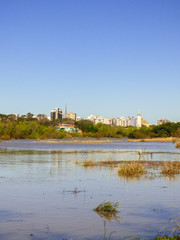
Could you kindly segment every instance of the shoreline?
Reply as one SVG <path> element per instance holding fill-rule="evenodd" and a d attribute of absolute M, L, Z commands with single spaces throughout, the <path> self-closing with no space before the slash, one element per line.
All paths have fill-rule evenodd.
<path fill-rule="evenodd" d="M 98 139 L 94 138 L 84 138 L 80 137 L 82 138 L 71 138 L 53 139 L 14 139 L 4 140 L 0 139 L 0 142 L 7 141 L 20 141 L 18 140 L 24 141 L 29 140 L 36 141 L 44 143 L 55 143 L 59 142 L 66 143 L 102 143 L 125 142 L 171 142 L 175 143 L 180 142 L 180 138 L 173 137 L 163 138 L 149 138 L 139 139 L 121 138 L 102 138 Z"/>

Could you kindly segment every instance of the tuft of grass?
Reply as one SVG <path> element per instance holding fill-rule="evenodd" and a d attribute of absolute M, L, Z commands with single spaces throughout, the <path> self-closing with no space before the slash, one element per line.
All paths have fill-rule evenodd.
<path fill-rule="evenodd" d="M 91 159 L 89 160 L 84 161 L 83 166 L 86 167 L 92 167 L 96 165 L 96 162 Z"/>
<path fill-rule="evenodd" d="M 179 174 L 180 172 L 180 162 L 175 162 L 171 161 L 167 162 L 166 160 L 161 168 L 161 169 L 160 173 L 165 176 L 172 176 L 176 174 Z"/>
<path fill-rule="evenodd" d="M 99 205 L 95 208 L 93 210 L 97 212 L 103 212 L 112 213 L 116 213 L 120 212 L 118 209 L 120 203 L 118 202 L 113 203 L 110 201 L 106 202 L 104 202 Z"/>
<path fill-rule="evenodd" d="M 180 142 L 178 142 L 175 144 L 176 148 L 180 148 Z"/>
<path fill-rule="evenodd" d="M 109 201 L 110 202 L 104 202 L 96 207 L 97 208 L 93 209 L 100 217 L 110 222 L 112 221 L 110 220 L 114 220 L 120 223 L 120 216 L 119 218 L 118 214 L 120 211 L 118 209 L 120 203 L 118 202 L 113 203 Z"/>
<path fill-rule="evenodd" d="M 123 176 L 127 177 L 134 176 L 138 177 L 144 175 L 147 171 L 145 167 L 140 163 L 136 161 L 133 161 L 129 163 L 124 163 L 124 164 L 118 167 L 118 174 L 119 176 Z"/>

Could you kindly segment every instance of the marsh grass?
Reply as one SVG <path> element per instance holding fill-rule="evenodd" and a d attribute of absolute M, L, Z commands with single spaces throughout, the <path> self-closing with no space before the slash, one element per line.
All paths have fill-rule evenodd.
<path fill-rule="evenodd" d="M 176 177 L 174 176 L 180 174 L 180 162 L 178 161 L 146 161 L 138 160 L 126 161 L 120 160 L 122 161 L 118 161 L 111 159 L 110 159 L 106 161 L 97 161 L 92 158 L 91 158 L 84 161 L 76 161 L 76 164 L 85 167 L 93 168 L 94 167 L 107 167 L 113 170 L 118 168 L 118 169 L 117 173 L 120 178 L 127 179 L 131 180 L 140 179 L 143 177 L 147 179 L 151 179 L 151 180 L 155 178 L 164 176 L 165 177 Z"/>
<path fill-rule="evenodd" d="M 86 160 L 83 162 L 83 166 L 86 167 L 91 167 L 96 166 L 97 163 L 95 163 L 97 162 L 92 159 L 88 160 Z"/>
<path fill-rule="evenodd" d="M 161 170 L 160 173 L 165 176 L 172 176 L 180 173 L 180 162 L 172 162 L 174 161 L 167 162 L 167 161 L 161 166 Z"/>
<path fill-rule="evenodd" d="M 147 170 L 145 166 L 143 166 L 143 164 L 137 161 L 133 161 L 129 163 L 127 162 L 118 167 L 118 175 L 121 176 L 129 177 L 134 176 L 138 177 L 143 175 L 147 173 Z"/>
<path fill-rule="evenodd" d="M 116 202 L 114 203 L 110 201 L 106 202 L 104 202 L 100 204 L 95 208 L 93 210 L 102 218 L 103 218 L 108 221 L 111 222 L 111 220 L 115 220 L 115 221 L 119 222 L 119 218 L 120 219 L 118 215 L 117 215 L 120 211 L 118 209 L 120 206 L 120 202 Z"/>
<path fill-rule="evenodd" d="M 138 139 L 128 139 L 128 142 L 172 142 L 177 140 L 177 138 L 172 137 L 168 137 L 166 138 L 152 138 Z"/>
<path fill-rule="evenodd" d="M 180 148 L 180 142 L 176 142 L 175 146 L 176 148 Z"/>
<path fill-rule="evenodd" d="M 95 208 L 93 210 L 97 212 L 107 212 L 116 213 L 120 212 L 118 209 L 118 208 L 120 204 L 120 202 L 117 202 L 113 203 L 110 201 L 106 202 L 104 202 L 100 204 Z"/>

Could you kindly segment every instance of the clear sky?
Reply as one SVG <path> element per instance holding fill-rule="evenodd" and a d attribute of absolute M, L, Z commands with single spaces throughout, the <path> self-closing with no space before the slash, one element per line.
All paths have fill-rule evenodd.
<path fill-rule="evenodd" d="M 180 0 L 174 0 L 54 0 L 0 0 L 0 112 L 5 114 L 14 113 L 25 114 L 29 112 L 34 114 L 43 113 L 49 115 L 50 110 L 57 106 L 64 110 L 66 103 L 69 111 L 76 112 L 78 116 L 84 117 L 90 114 L 101 115 L 105 117 L 136 116 L 137 112 L 141 113 L 143 118 L 154 124 L 158 119 L 166 118 L 172 121 L 180 121 Z"/>

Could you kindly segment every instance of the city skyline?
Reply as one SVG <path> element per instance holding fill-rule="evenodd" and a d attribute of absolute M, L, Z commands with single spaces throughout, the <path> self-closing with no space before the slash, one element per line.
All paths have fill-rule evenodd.
<path fill-rule="evenodd" d="M 29 112 L 36 114 L 43 113 L 49 116 L 49 110 L 53 109 L 55 105 L 59 106 L 66 105 L 71 106 L 70 111 L 75 112 L 82 117 L 92 114 L 108 117 L 127 116 L 135 116 L 139 111 L 151 124 L 156 124 L 157 120 L 164 118 L 174 122 L 180 121 L 180 112 L 178 106 L 180 99 L 179 91 L 180 87 L 180 50 L 179 46 L 180 38 L 180 17 L 179 13 L 180 2 L 176 0 L 172 2 L 165 0 L 159 0 L 154 2 L 141 0 L 137 2 L 132 0 L 125 1 L 113 0 L 85 1 L 81 0 L 59 1 L 35 1 L 8 1 L 1 1 L 0 16 L 0 26 L 1 30 L 0 47 L 1 52 L 0 61 L 1 68 L 0 75 L 1 82 L 0 107 L 0 112 L 5 114 L 16 113 L 25 114 Z"/>
<path fill-rule="evenodd" d="M 138 112 L 135 116 L 131 115 L 126 116 L 124 115 L 115 116 L 105 117 L 99 114 L 97 115 L 91 114 L 87 116 L 83 117 L 79 116 L 74 112 L 70 112 L 68 113 L 67 109 L 67 105 L 65 105 L 65 111 L 62 110 L 62 108 L 58 107 L 52 109 L 47 115 L 43 113 L 39 113 L 35 115 L 34 113 L 30 112 L 29 112 L 25 114 L 16 114 L 12 113 L 6 115 L 13 115 L 17 117 L 26 117 L 26 115 L 31 115 L 36 118 L 43 117 L 41 116 L 45 117 L 50 120 L 53 121 L 57 119 L 61 120 L 65 118 L 68 118 L 77 121 L 84 119 L 92 121 L 95 124 L 102 122 L 101 123 L 109 125 L 124 126 L 124 127 L 129 126 L 136 126 L 136 124 L 139 128 L 138 119 L 140 115 L 141 121 L 140 119 L 141 125 L 143 125 L 148 127 L 151 125 L 159 125 L 168 122 L 174 122 L 167 119 L 163 118 L 156 120 L 156 123 L 151 123 L 143 118 L 142 119 L 142 114 Z M 1 114 L 3 115 L 3 113 L 0 113 Z"/>

